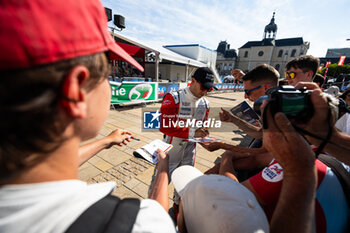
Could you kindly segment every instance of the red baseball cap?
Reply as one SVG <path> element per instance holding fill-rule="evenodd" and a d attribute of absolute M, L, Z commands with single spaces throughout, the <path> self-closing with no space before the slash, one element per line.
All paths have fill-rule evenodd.
<path fill-rule="evenodd" d="M 105 51 L 109 51 L 119 56 L 124 59 L 139 70 L 143 72 L 143 67 L 118 45 L 114 41 L 107 28 L 107 19 L 104 8 L 99 0 L 7 0 L 0 3 L 0 52 L 0 70 L 5 70 L 30 67 L 97 53 Z"/>

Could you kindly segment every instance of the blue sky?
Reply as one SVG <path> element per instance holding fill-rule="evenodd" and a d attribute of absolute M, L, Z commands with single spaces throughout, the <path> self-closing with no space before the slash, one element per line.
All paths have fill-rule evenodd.
<path fill-rule="evenodd" d="M 120 33 L 143 41 L 155 43 L 160 45 L 181 44 L 200 44 L 208 48 L 215 50 L 221 40 L 226 40 L 236 50 L 248 41 L 262 40 L 264 27 L 269 23 L 274 10 L 276 11 L 275 20 L 278 27 L 277 39 L 296 37 L 303 37 L 304 41 L 310 41 L 309 54 L 319 57 L 324 57 L 328 48 L 337 48 L 350 47 L 350 41 L 346 41 L 350 36 L 350 0 L 335 0 L 331 1 L 319 0 L 220 0 L 131 0 L 127 1 L 117 0 L 102 0 L 103 5 L 112 9 L 114 14 L 119 14 L 125 16 L 126 28 Z"/>

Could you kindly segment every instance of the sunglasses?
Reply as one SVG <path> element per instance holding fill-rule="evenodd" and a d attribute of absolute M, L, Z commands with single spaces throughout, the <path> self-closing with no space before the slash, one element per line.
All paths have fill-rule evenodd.
<path fill-rule="evenodd" d="M 299 73 L 305 73 L 302 71 L 300 72 L 285 72 L 284 74 L 285 78 L 290 77 L 290 79 L 294 79 Z"/>
<path fill-rule="evenodd" d="M 256 90 L 257 90 L 263 86 L 265 85 L 263 84 L 261 85 L 260 85 L 254 88 L 247 90 L 245 89 L 244 91 L 247 96 L 249 96 L 251 93 L 252 92 Z"/>

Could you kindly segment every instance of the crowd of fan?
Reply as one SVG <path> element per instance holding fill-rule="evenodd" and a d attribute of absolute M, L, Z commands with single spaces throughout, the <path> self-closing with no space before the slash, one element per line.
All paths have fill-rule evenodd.
<path fill-rule="evenodd" d="M 108 115 L 110 96 L 110 89 L 107 78 L 109 71 L 107 56 L 108 52 L 116 54 L 137 68 L 142 70 L 133 59 L 115 44 L 107 29 L 104 9 L 99 1 L 93 0 L 76 1 L 40 0 L 20 1 L 11 0 L 3 2 L 0 12 L 1 25 L 0 86 L 0 175 L 0 232 L 109 232 L 117 229 L 121 232 L 331 232 L 346 232 L 348 228 L 349 205 L 344 188 L 332 169 L 315 157 L 315 152 L 336 158 L 344 169 L 349 173 L 350 155 L 349 114 L 350 90 L 346 90 L 340 97 L 342 101 L 325 94 L 313 81 L 318 65 L 318 59 L 311 56 L 303 56 L 289 62 L 286 66 L 285 78 L 289 85 L 299 88 L 305 87 L 311 90 L 311 103 L 315 112 L 307 123 L 294 122 L 280 112 L 272 115 L 269 104 L 265 101 L 260 108 L 266 125 L 248 124 L 225 110 L 220 113 L 220 120 L 235 124 L 248 134 L 256 139 L 249 148 L 241 148 L 218 141 L 203 143 L 203 147 L 210 151 L 225 148 L 221 162 L 203 174 L 192 166 L 181 166 L 173 172 L 171 179 L 181 199 L 175 227 L 168 213 L 169 156 L 158 149 L 157 172 L 149 198 L 138 202 L 128 200 L 122 201 L 110 194 L 116 186 L 113 182 L 88 185 L 77 179 L 78 167 L 98 152 L 111 146 L 127 144 L 132 133 L 125 130 L 116 130 L 106 137 L 82 146 L 81 142 L 96 136 Z M 270 89 L 278 85 L 279 74 L 273 67 L 263 64 L 245 74 L 240 71 L 245 88 L 245 97 L 255 102 Z"/>

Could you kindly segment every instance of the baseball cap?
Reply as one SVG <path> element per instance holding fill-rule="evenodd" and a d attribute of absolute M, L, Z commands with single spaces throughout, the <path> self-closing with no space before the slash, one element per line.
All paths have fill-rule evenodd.
<path fill-rule="evenodd" d="M 205 67 L 201 67 L 197 69 L 194 74 L 193 77 L 194 78 L 199 82 L 206 88 L 213 88 L 217 90 L 217 89 L 214 84 L 214 76 L 212 72 L 209 68 Z"/>
<path fill-rule="evenodd" d="M 249 232 L 269 232 L 269 225 L 265 214 L 252 192 L 239 183 L 225 176 L 219 175 L 205 175 L 197 169 L 191 166 L 186 165 L 178 168 L 174 171 L 171 178 L 175 188 L 181 197 L 187 231 L 190 233 L 199 232 L 205 233 L 218 232 L 238 232 L 242 233 Z"/>
<path fill-rule="evenodd" d="M 117 45 L 108 31 L 107 24 L 107 18 L 104 8 L 99 0 L 20 0 L 6 0 L 1 3 L 0 14 L 0 19 L 1 23 L 0 30 L 1 37 L 0 38 L 0 70 L 6 70 L 22 68 L 51 63 L 59 61 L 106 51 L 113 53 L 119 56 L 141 71 L 143 71 L 143 67 L 126 52 L 121 47 Z"/>

